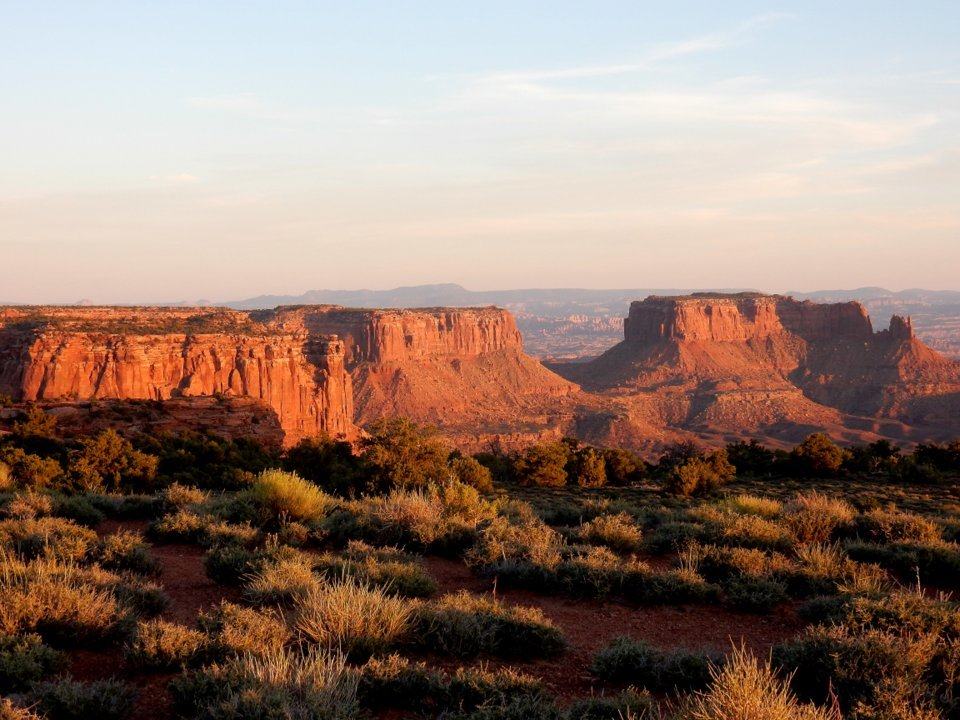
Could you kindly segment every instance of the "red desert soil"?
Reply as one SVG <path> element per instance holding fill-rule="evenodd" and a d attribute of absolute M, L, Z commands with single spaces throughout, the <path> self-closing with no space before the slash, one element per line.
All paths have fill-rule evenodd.
<path fill-rule="evenodd" d="M 548 688 L 562 699 L 590 694 L 594 680 L 588 671 L 593 655 L 617 636 L 624 635 L 664 648 L 706 649 L 725 651 L 741 643 L 764 657 L 773 645 L 795 635 L 804 625 L 791 606 L 783 607 L 768 616 L 735 613 L 714 605 L 636 607 L 618 602 L 568 598 L 512 589 L 497 589 L 496 596 L 507 603 L 537 607 L 563 630 L 568 642 L 568 650 L 558 659 L 537 661 L 520 666 L 523 671 L 543 678 Z M 494 588 L 491 580 L 478 578 L 462 563 L 435 557 L 425 559 L 426 567 L 436 580 L 441 594 L 465 589 L 475 593 L 490 593 Z"/>
<path fill-rule="evenodd" d="M 560 658 L 513 665 L 527 673 L 542 678 L 548 688 L 563 700 L 591 694 L 594 685 L 588 668 L 594 654 L 617 635 L 627 635 L 664 648 L 710 649 L 723 651 L 740 642 L 764 656 L 775 643 L 795 635 L 803 625 L 791 607 L 785 607 L 766 617 L 736 613 L 711 605 L 676 607 L 636 607 L 620 603 L 568 598 L 511 589 L 497 589 L 497 597 L 506 602 L 538 607 L 564 631 L 570 646 Z M 199 612 L 224 600 L 238 600 L 237 590 L 214 583 L 205 575 L 202 549 L 194 545 L 157 544 L 151 550 L 162 566 L 159 580 L 172 601 L 162 615 L 164 619 L 192 626 Z M 167 682 L 175 675 L 129 673 L 124 676 L 138 688 L 139 696 L 131 720 L 154 720 L 171 715 Z M 429 556 L 424 563 L 437 582 L 441 593 L 463 590 L 479 594 L 493 591 L 493 582 L 476 576 L 460 562 Z M 122 651 L 81 650 L 74 653 L 70 670 L 77 679 L 90 680 L 122 674 Z M 107 521 L 97 528 L 102 535 L 122 530 L 144 530 L 147 522 Z M 458 664 L 447 659 L 432 659 L 439 665 L 453 669 Z M 488 663 L 491 668 L 507 664 L 498 661 Z M 383 718 L 404 717 L 400 714 L 386 713 Z"/>

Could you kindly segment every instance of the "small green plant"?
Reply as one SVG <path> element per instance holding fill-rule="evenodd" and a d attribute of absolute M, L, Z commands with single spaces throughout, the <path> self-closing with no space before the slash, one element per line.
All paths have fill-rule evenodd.
<path fill-rule="evenodd" d="M 49 720 L 87 720 L 94 718 L 105 720 L 121 720 L 127 716 L 132 708 L 136 693 L 130 685 L 117 680 L 103 680 L 91 682 L 82 682 L 69 679 L 59 679 L 35 684 L 26 696 L 34 709 Z"/>
<path fill-rule="evenodd" d="M 644 642 L 621 636 L 595 655 L 590 671 L 602 680 L 618 683 L 629 683 L 655 691 L 687 690 L 704 688 L 709 681 L 711 665 L 719 663 L 720 658 L 713 654 L 680 650 L 661 650 Z"/>
<path fill-rule="evenodd" d="M 67 655 L 45 645 L 39 635 L 32 634 L 22 635 L 0 635 L 0 693 L 8 693 L 24 689 L 32 683 L 49 677 L 65 669 L 67 662 Z"/>

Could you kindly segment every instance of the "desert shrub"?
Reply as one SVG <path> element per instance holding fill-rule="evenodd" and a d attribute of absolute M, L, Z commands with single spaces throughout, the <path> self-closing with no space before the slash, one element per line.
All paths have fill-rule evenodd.
<path fill-rule="evenodd" d="M 529 505 L 515 502 L 501 507 L 498 515 L 490 520 L 481 531 L 478 541 L 467 554 L 467 562 L 475 567 L 497 573 L 506 562 L 522 562 L 550 569 L 555 568 L 561 560 L 563 541 L 561 536 L 537 517 Z"/>
<path fill-rule="evenodd" d="M 635 570 L 627 574 L 624 580 L 624 594 L 628 599 L 641 604 L 677 604 L 709 601 L 715 598 L 718 592 L 717 586 L 708 582 L 691 567 L 667 570 Z"/>
<path fill-rule="evenodd" d="M 288 553 L 260 563 L 244 563 L 248 573 L 244 578 L 244 596 L 255 605 L 285 605 L 304 595 L 319 581 L 314 574 L 314 563 L 311 558 L 298 554 Z M 251 570 L 258 564 L 259 569 Z"/>
<path fill-rule="evenodd" d="M 711 546 L 713 545 L 699 546 L 690 546 L 684 557 L 703 577 L 712 582 L 722 582 L 739 577 L 767 577 L 772 569 L 772 556 L 762 550 L 749 548 Z"/>
<path fill-rule="evenodd" d="M 664 650 L 654 647 L 643 641 L 622 636 L 615 639 L 606 647 L 596 654 L 591 665 L 591 672 L 603 680 L 616 683 L 629 683 L 656 691 L 687 690 L 704 688 L 710 679 L 711 664 L 719 662 L 719 658 L 713 654 L 676 649 Z"/>
<path fill-rule="evenodd" d="M 890 543 L 904 541 L 922 543 L 931 543 L 941 540 L 941 531 L 935 523 L 920 515 L 894 510 L 874 509 L 856 516 L 853 531 L 862 539 L 869 542 Z"/>
<path fill-rule="evenodd" d="M 801 543 L 823 543 L 834 539 L 852 524 L 856 512 L 849 504 L 838 498 L 832 498 L 816 491 L 811 491 L 797 494 L 784 508 L 783 522 Z"/>
<path fill-rule="evenodd" d="M 742 493 L 736 495 L 725 497 L 720 504 L 723 509 L 736 514 L 756 516 L 767 519 L 772 519 L 778 516 L 783 509 L 782 503 L 775 499 Z"/>
<path fill-rule="evenodd" d="M 877 566 L 857 563 L 847 556 L 845 552 L 837 545 L 817 544 L 808 544 L 798 548 L 796 552 L 796 562 L 776 569 L 775 576 L 786 584 L 791 595 L 797 597 L 805 597 L 813 595 L 829 595 L 844 589 L 851 590 L 857 587 L 862 587 L 865 582 L 871 581 L 882 587 L 888 579 L 886 573 Z"/>
<path fill-rule="evenodd" d="M 846 544 L 846 550 L 851 558 L 863 562 L 876 563 L 907 580 L 919 581 L 937 587 L 960 588 L 960 545 L 944 541 L 922 542 L 898 542 L 884 544 L 854 541 Z"/>
<path fill-rule="evenodd" d="M 44 644 L 41 637 L 35 634 L 13 635 L 0 635 L 0 693 L 7 693 L 24 689 L 34 682 L 44 679 L 65 669 L 67 665 L 67 655 Z"/>
<path fill-rule="evenodd" d="M 454 477 L 462 483 L 473 487 L 482 492 L 489 492 L 493 490 L 493 476 L 491 470 L 472 457 L 456 457 L 450 460 L 450 469 Z"/>
<path fill-rule="evenodd" d="M 787 587 L 783 582 L 771 578 L 742 576 L 731 578 L 722 583 L 723 597 L 725 604 L 735 609 L 755 613 L 765 613 L 788 599 Z"/>
<path fill-rule="evenodd" d="M 596 696 L 577 700 L 572 703 L 564 710 L 563 715 L 564 720 L 635 720 L 646 717 L 656 717 L 659 713 L 659 707 L 655 699 L 647 693 L 629 689 L 616 695 L 608 696 Z"/>
<path fill-rule="evenodd" d="M 77 523 L 89 527 L 94 527 L 106 519 L 106 515 L 89 497 L 82 495 L 57 495 L 53 500 L 52 514 L 72 520 Z"/>
<path fill-rule="evenodd" d="M 315 568 L 333 577 L 347 576 L 379 586 L 404 597 L 428 597 L 434 594 L 437 588 L 436 583 L 423 566 L 416 558 L 395 548 L 374 548 L 360 541 L 351 541 L 341 555 L 325 554 L 316 560 Z"/>
<path fill-rule="evenodd" d="M 619 553 L 628 553 L 638 551 L 641 544 L 642 534 L 639 528 L 631 516 L 625 513 L 619 513 L 614 515 L 600 515 L 589 521 L 582 524 L 576 531 L 576 536 L 580 541 L 592 544 L 605 546 Z"/>
<path fill-rule="evenodd" d="M 580 487 L 602 487 L 607 483 L 606 470 L 606 463 L 602 451 L 589 447 L 575 449 L 571 454 L 566 466 L 567 476 L 575 481 Z"/>
<path fill-rule="evenodd" d="M 673 466 L 666 475 L 664 482 L 665 489 L 674 494 L 688 497 L 707 493 L 729 482 L 735 477 L 736 469 L 729 461 L 725 450 L 721 449 L 705 455 L 699 454 Z"/>
<path fill-rule="evenodd" d="M 211 610 L 200 614 L 198 618 L 198 628 L 207 635 L 210 652 L 215 656 L 250 654 L 262 654 L 280 650 L 291 637 L 290 630 L 277 614 L 270 610 L 246 608 L 223 600 L 220 605 Z"/>
<path fill-rule="evenodd" d="M 0 544 L 19 557 L 26 559 L 42 557 L 61 560 L 79 562 L 85 561 L 92 552 L 97 542 L 97 535 L 93 530 L 78 525 L 69 520 L 51 517 L 29 520 L 8 520 L 0 521 Z"/>
<path fill-rule="evenodd" d="M 610 448 L 602 450 L 605 467 L 605 473 L 608 485 L 625 486 L 638 483 L 645 479 L 650 472 L 646 462 L 637 454 L 621 448 Z"/>
<path fill-rule="evenodd" d="M 15 493 L 6 503 L 0 511 L 0 516 L 21 520 L 29 520 L 53 514 L 53 501 L 50 495 L 28 487 L 25 491 Z"/>
<path fill-rule="evenodd" d="M 40 489 L 52 486 L 58 483 L 63 473 L 63 468 L 57 460 L 28 452 L 18 447 L 1 447 L 0 452 L 0 459 L 8 469 L 15 487 Z M 8 477 L 7 484 L 11 483 Z"/>
<path fill-rule="evenodd" d="M 361 459 L 354 454 L 351 443 L 332 439 L 327 434 L 303 439 L 296 445 L 287 451 L 284 460 L 284 468 L 329 492 L 341 495 L 351 495 L 375 489 L 372 480 Z"/>
<path fill-rule="evenodd" d="M 243 655 L 187 673 L 173 681 L 170 686 L 175 708 L 182 716 L 210 720 L 263 720 L 275 718 L 316 718 L 326 720 L 353 720 L 360 716 L 357 698 L 357 675 L 348 669 L 342 656 L 317 649 L 310 649 L 305 652 L 273 649 L 261 655 Z"/>
<path fill-rule="evenodd" d="M 565 717 L 553 701 L 544 696 L 523 694 L 523 695 L 486 703 L 472 711 L 460 712 L 452 712 L 443 716 L 445 720 L 574 720 Z"/>
<path fill-rule="evenodd" d="M 398 546 L 416 549 L 426 549 L 443 554 L 458 554 L 475 542 L 478 525 L 485 519 L 493 516 L 493 506 L 481 498 L 475 488 L 456 481 L 431 486 L 422 489 L 394 490 L 385 496 L 370 497 L 350 504 L 340 513 L 334 513 L 322 526 L 322 531 L 333 540 L 343 542 L 350 539 L 362 539 L 377 545 Z"/>
<path fill-rule="evenodd" d="M 809 477 L 831 477 L 836 475 L 849 454 L 833 442 L 828 435 L 821 433 L 813 433 L 791 451 L 791 461 L 796 471 L 802 475 Z"/>
<path fill-rule="evenodd" d="M 88 492 L 93 491 L 149 488 L 155 478 L 158 460 L 156 456 L 150 455 L 135 449 L 130 442 L 110 428 L 95 435 L 81 438 L 79 449 L 71 451 L 68 456 L 67 469 L 68 485 L 74 489 Z"/>
<path fill-rule="evenodd" d="M 776 454 L 753 439 L 748 442 L 742 441 L 731 443 L 726 446 L 729 461 L 735 466 L 737 473 L 741 475 L 762 476 L 768 475 L 774 470 L 776 462 Z"/>
<path fill-rule="evenodd" d="M 11 699 L 0 697 L 0 720 L 43 720 L 31 710 L 20 705 L 15 704 Z"/>
<path fill-rule="evenodd" d="M 267 516 L 269 520 L 289 519 L 308 522 L 318 520 L 330 510 L 335 501 L 316 486 L 294 474 L 278 470 L 268 470 L 259 474 L 248 492 L 252 500 Z"/>
<path fill-rule="evenodd" d="M 139 449 L 159 457 L 157 476 L 166 481 L 207 489 L 241 489 L 247 487 L 257 473 L 278 465 L 279 457 L 274 449 L 268 448 L 251 438 L 228 439 L 213 432 L 184 432 L 174 435 L 140 436 L 138 443 Z"/>
<path fill-rule="evenodd" d="M 684 521 L 668 521 L 644 532 L 643 549 L 648 552 L 655 554 L 662 554 L 679 551 L 692 541 L 703 539 L 705 535 L 705 527 L 700 523 Z"/>
<path fill-rule="evenodd" d="M 338 649 L 354 659 L 364 659 L 372 654 L 385 651 L 404 639 L 410 628 L 413 607 L 409 602 L 369 584 L 341 578 L 329 584 L 316 585 L 297 601 L 294 607 L 294 626 L 302 638 L 325 647 Z"/>
<path fill-rule="evenodd" d="M 369 470 L 374 487 L 384 490 L 408 487 L 423 487 L 431 483 L 440 483 L 449 479 L 450 471 L 448 464 L 449 450 L 435 429 L 417 425 L 400 417 L 376 421 L 367 427 L 368 434 L 361 443 L 361 455 Z"/>
<path fill-rule="evenodd" d="M 876 629 L 854 631 L 842 626 L 815 626 L 797 638 L 778 645 L 773 652 L 773 662 L 793 673 L 791 685 L 800 697 L 816 701 L 825 701 L 834 696 L 843 711 L 869 717 L 866 708 L 872 707 L 875 712 L 896 707 L 916 707 L 925 688 L 924 674 L 932 658 L 933 648 L 931 638 L 915 638 Z"/>
<path fill-rule="evenodd" d="M 567 474 L 566 467 L 570 457 L 570 449 L 565 443 L 561 442 L 535 444 L 528 447 L 513 459 L 513 474 L 521 484 L 548 487 L 557 487 L 565 485 L 567 481 Z"/>
<path fill-rule="evenodd" d="M 0 632 L 11 634 L 34 631 L 48 641 L 63 644 L 100 641 L 115 637 L 128 626 L 132 615 L 132 609 L 121 604 L 113 592 L 99 585 L 77 568 L 48 560 L 37 560 L 25 563 L 6 557 L 0 559 Z"/>
<path fill-rule="evenodd" d="M 157 574 L 160 569 L 159 563 L 150 553 L 150 547 L 143 539 L 139 533 L 128 531 L 120 531 L 101 538 L 96 549 L 96 559 L 105 568 L 117 571 L 128 571 L 143 574 Z"/>
<path fill-rule="evenodd" d="M 734 650 L 722 665 L 711 669 L 711 681 L 708 689 L 697 693 L 685 701 L 676 714 L 677 720 L 818 720 L 840 720 L 840 714 L 834 709 L 827 709 L 800 702 L 790 691 L 788 683 L 776 675 L 769 663 L 762 663 L 743 648 Z"/>
<path fill-rule="evenodd" d="M 727 513 L 720 514 L 706 524 L 704 535 L 710 541 L 717 544 L 748 548 L 758 548 L 770 550 L 787 550 L 794 545 L 795 539 L 791 532 L 776 522 L 756 515 L 743 515 Z"/>
<path fill-rule="evenodd" d="M 565 645 L 562 632 L 536 608 L 506 605 L 493 598 L 477 596 L 462 591 L 456 594 L 447 595 L 418 607 L 413 618 L 414 625 L 413 638 L 426 648 L 463 657 L 487 654 L 508 657 L 548 657 L 560 653 Z"/>
<path fill-rule="evenodd" d="M 361 705 L 374 708 L 388 707 L 436 713 L 453 709 L 471 710 L 484 703 L 502 703 L 509 697 L 538 694 L 542 689 L 541 681 L 508 668 L 494 669 L 460 667 L 452 674 L 432 668 L 421 662 L 414 662 L 395 654 L 382 658 L 373 657 L 359 670 Z"/>
<path fill-rule="evenodd" d="M 59 679 L 36 683 L 26 696 L 34 709 L 48 720 L 88 720 L 93 717 L 102 720 L 121 720 L 127 716 L 132 709 L 136 693 L 132 686 L 117 680 L 102 680 L 91 682 L 82 682 L 69 679 Z"/>
<path fill-rule="evenodd" d="M 182 509 L 173 513 L 165 515 L 150 525 L 148 532 L 152 537 L 167 542 L 197 542 L 204 535 L 209 519 L 186 509 Z"/>
<path fill-rule="evenodd" d="M 589 597 L 604 597 L 621 590 L 626 573 L 639 565 L 622 560 L 608 548 L 600 546 L 583 548 L 573 546 L 553 572 L 557 586 L 574 595 Z M 553 584 L 546 568 L 543 568 L 545 586 Z M 531 583 L 536 588 L 537 582 Z"/>
<path fill-rule="evenodd" d="M 202 632 L 177 624 L 161 620 L 150 620 L 139 623 L 125 650 L 125 659 L 131 666 L 143 669 L 168 670 L 187 666 L 195 663 L 205 655 L 207 636 Z"/>
<path fill-rule="evenodd" d="M 16 483 L 13 475 L 13 471 L 9 464 L 2 460 L 0 460 L 0 492 L 7 492 L 15 489 Z"/>
<path fill-rule="evenodd" d="M 175 482 L 164 488 L 160 495 L 161 502 L 168 510 L 174 511 L 186 508 L 192 505 L 199 505 L 205 502 L 209 496 L 207 492 L 198 488 Z"/>

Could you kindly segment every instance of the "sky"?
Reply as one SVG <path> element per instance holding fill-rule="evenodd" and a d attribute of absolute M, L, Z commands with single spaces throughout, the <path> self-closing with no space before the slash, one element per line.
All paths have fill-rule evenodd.
<path fill-rule="evenodd" d="M 960 2 L 890 1 L 728 2 L 540 2 L 366 1 L 0 0 L 0 302 L 56 303 L 227 300 L 268 293 L 456 282 L 473 289 L 528 287 L 743 287 L 806 290 L 872 285 L 960 290 Z"/>

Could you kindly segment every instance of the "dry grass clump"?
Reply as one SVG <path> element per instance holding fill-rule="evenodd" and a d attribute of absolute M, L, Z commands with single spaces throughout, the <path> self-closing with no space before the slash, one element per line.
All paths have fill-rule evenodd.
<path fill-rule="evenodd" d="M 0 545 L 19 557 L 25 559 L 44 557 L 58 560 L 82 562 L 88 558 L 97 542 L 97 534 L 93 530 L 80 526 L 69 520 L 52 517 L 44 517 L 37 519 L 12 519 L 0 521 Z"/>
<path fill-rule="evenodd" d="M 856 516 L 856 511 L 844 500 L 815 491 L 811 491 L 797 494 L 784 508 L 782 522 L 788 527 L 800 543 L 819 543 L 828 542 L 836 538 L 838 534 L 849 527 Z"/>
<path fill-rule="evenodd" d="M 379 586 L 404 597 L 428 597 L 434 594 L 437 588 L 436 583 L 416 557 L 395 548 L 375 548 L 361 541 L 351 541 L 342 554 L 327 553 L 317 559 L 314 568 L 333 577 L 350 577 Z"/>
<path fill-rule="evenodd" d="M 205 502 L 209 499 L 209 493 L 198 488 L 175 482 L 165 488 L 159 494 L 159 498 L 165 507 L 176 509 L 181 509 L 186 508 L 192 505 L 199 505 Z"/>
<path fill-rule="evenodd" d="M 210 652 L 215 656 L 250 654 L 256 655 L 276 651 L 284 647 L 290 638 L 291 632 L 277 613 L 264 609 L 258 610 L 223 601 L 217 608 L 201 614 L 198 619 L 198 627 L 207 635 Z"/>
<path fill-rule="evenodd" d="M 740 648 L 733 651 L 722 665 L 711 669 L 711 684 L 707 690 L 696 693 L 684 703 L 677 714 L 677 720 L 841 720 L 839 712 L 834 708 L 823 708 L 800 702 L 792 693 L 787 682 L 774 673 L 769 662 L 762 663 L 746 649 Z"/>
<path fill-rule="evenodd" d="M 243 593 L 246 598 L 256 605 L 273 605 L 288 604 L 308 593 L 319 581 L 314 572 L 314 560 L 308 556 L 297 554 L 286 554 L 273 560 L 262 563 L 260 569 L 245 577 Z"/>
<path fill-rule="evenodd" d="M 589 521 L 582 524 L 575 533 L 579 540 L 586 543 L 608 547 L 616 552 L 625 554 L 638 551 L 641 545 L 642 535 L 640 528 L 628 513 L 619 513 L 612 515 L 600 515 Z"/>
<path fill-rule="evenodd" d="M 259 474 L 248 491 L 251 501 L 273 520 L 319 521 L 337 502 L 315 485 L 293 473 L 279 470 L 266 470 Z"/>
<path fill-rule="evenodd" d="M 409 630 L 413 609 L 411 603 L 369 583 L 343 578 L 330 583 L 315 585 L 294 606 L 294 627 L 304 639 L 331 649 L 337 649 L 354 659 L 363 659 L 374 653 L 385 651 L 403 639 Z"/>
<path fill-rule="evenodd" d="M 205 720 L 238 720 L 244 718 L 287 718 L 293 720 L 313 718 L 320 720 L 355 720 L 360 714 L 357 698 L 358 675 L 347 667 L 344 656 L 315 648 L 304 652 L 274 649 L 261 655 L 242 655 L 186 674 L 170 683 L 176 709 L 182 716 L 201 718 Z"/>
<path fill-rule="evenodd" d="M 500 513 L 484 526 L 476 545 L 467 553 L 467 563 L 479 568 L 488 568 L 495 572 L 500 565 L 511 563 L 523 563 L 547 569 L 554 569 L 562 559 L 563 539 L 558 533 L 543 522 L 526 503 L 512 502 L 508 505 L 500 508 Z"/>
<path fill-rule="evenodd" d="M 9 556 L 0 556 L 0 632 L 11 634 L 26 632 L 36 632 L 46 639 L 66 643 L 102 640 L 117 634 L 123 624 L 129 621 L 132 613 L 130 608 L 122 606 L 113 593 L 99 585 L 90 575 L 71 565 L 65 565 L 52 560 L 36 560 L 24 562 Z"/>
<path fill-rule="evenodd" d="M 855 529 L 858 536 L 865 541 L 886 544 L 899 542 L 936 543 L 942 541 L 942 533 L 938 526 L 932 521 L 920 515 L 891 509 L 875 509 L 856 517 Z"/>
<path fill-rule="evenodd" d="M 15 704 L 10 698 L 0 698 L 0 720 L 44 720 L 29 709 Z"/>
<path fill-rule="evenodd" d="M 48 494 L 29 488 L 25 490 L 15 493 L 6 503 L 0 511 L 0 515 L 10 518 L 27 520 L 52 514 L 54 509 L 52 498 Z M 0 476 L 2 476 L 4 466 L 0 462 Z M 0 490 L 2 490 L 2 483 L 0 483 Z"/>
<path fill-rule="evenodd" d="M 116 571 L 129 571 L 141 574 L 157 574 L 160 569 L 159 563 L 150 553 L 150 547 L 139 533 L 128 531 L 122 531 L 105 536 L 100 540 L 96 550 L 96 561 L 105 568 Z"/>
<path fill-rule="evenodd" d="M 783 511 L 783 504 L 778 500 L 745 493 L 725 497 L 720 503 L 720 507 L 729 512 L 744 515 L 753 515 L 768 519 L 775 519 Z"/>
<path fill-rule="evenodd" d="M 132 666 L 144 669 L 165 670 L 188 666 L 199 660 L 206 651 L 207 637 L 204 633 L 178 624 L 160 620 L 150 620 L 138 623 L 134 634 L 128 644 L 125 654 L 126 661 Z"/>

